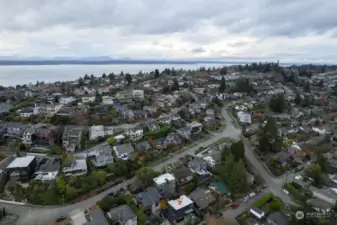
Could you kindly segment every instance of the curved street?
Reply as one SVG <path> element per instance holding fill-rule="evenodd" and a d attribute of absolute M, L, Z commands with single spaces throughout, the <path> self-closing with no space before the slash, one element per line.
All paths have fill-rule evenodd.
<path fill-rule="evenodd" d="M 76 204 L 62 206 L 48 207 L 44 207 L 25 205 L 19 205 L 12 203 L 0 203 L 0 206 L 6 208 L 7 212 L 19 215 L 20 218 L 16 225 L 48 225 L 60 216 L 68 215 L 71 212 L 77 209 L 84 210 L 95 204 L 98 201 L 108 194 L 117 191 L 122 187 L 126 187 L 133 179 L 127 180 L 122 183 L 111 188 L 101 193 Z M 228 137 L 237 140 L 241 139 L 241 130 L 233 125 L 233 122 L 224 107 L 221 114 L 226 121 L 226 128 L 218 133 L 214 133 L 213 136 L 205 141 L 200 142 L 186 151 L 178 154 L 154 167 L 155 170 L 161 171 L 161 169 L 167 165 L 179 160 L 180 157 L 190 154 L 194 154 L 200 147 L 206 147 L 219 140 L 225 137 Z M 253 153 L 250 147 L 246 146 L 245 154 L 247 158 L 254 167 L 257 173 L 264 179 L 267 186 L 271 192 L 280 197 L 287 203 L 292 203 L 291 198 L 282 192 L 282 186 L 284 182 L 283 178 L 277 179 L 272 177 L 266 169 L 256 157 Z"/>

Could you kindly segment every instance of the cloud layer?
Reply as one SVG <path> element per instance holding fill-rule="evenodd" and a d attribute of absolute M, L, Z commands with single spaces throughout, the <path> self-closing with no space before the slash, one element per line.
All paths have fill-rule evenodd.
<path fill-rule="evenodd" d="M 337 7 L 337 0 L 238 0 L 234 1 L 222 0 L 186 0 L 182 1 L 174 0 L 63 0 L 11 0 L 0 0 L 0 56 L 38 56 L 42 57 L 69 56 L 77 57 L 86 56 L 99 56 L 153 58 L 215 58 L 230 57 L 257 58 L 261 57 L 286 61 L 307 60 L 337 60 L 337 18 L 334 11 Z"/>

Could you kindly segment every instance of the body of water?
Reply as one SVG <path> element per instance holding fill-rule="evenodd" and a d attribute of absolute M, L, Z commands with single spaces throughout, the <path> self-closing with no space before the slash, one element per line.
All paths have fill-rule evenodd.
<path fill-rule="evenodd" d="M 229 66 L 233 64 L 113 64 L 111 65 L 54 65 L 10 66 L 0 66 L 0 85 L 5 86 L 14 86 L 18 84 L 22 85 L 23 84 L 36 83 L 36 81 L 52 82 L 59 81 L 72 81 L 84 76 L 86 74 L 91 75 L 100 76 L 104 73 L 108 74 L 112 72 L 118 74 L 122 71 L 126 73 L 136 74 L 140 71 L 145 72 L 150 72 L 156 69 L 163 70 L 166 68 L 175 68 L 176 70 L 183 69 L 197 69 L 203 66 L 207 68 L 210 67 L 219 67 L 225 65 Z"/>

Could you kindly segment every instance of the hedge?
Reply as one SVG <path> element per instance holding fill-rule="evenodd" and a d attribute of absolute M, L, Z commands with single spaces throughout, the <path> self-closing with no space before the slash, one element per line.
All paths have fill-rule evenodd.
<path fill-rule="evenodd" d="M 284 186 L 284 188 L 288 190 L 293 196 L 295 198 L 299 200 L 305 201 L 306 200 L 305 196 L 304 196 L 290 183 L 286 183 Z"/>
<path fill-rule="evenodd" d="M 259 199 L 253 203 L 253 207 L 254 206 L 258 208 L 262 207 L 263 206 L 269 201 L 272 199 L 276 199 L 276 197 L 271 193 L 269 193 L 263 196 Z"/>

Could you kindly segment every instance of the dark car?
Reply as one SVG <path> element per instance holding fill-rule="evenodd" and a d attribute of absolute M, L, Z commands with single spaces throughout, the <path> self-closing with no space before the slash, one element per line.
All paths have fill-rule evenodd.
<path fill-rule="evenodd" d="M 55 222 L 60 222 L 66 220 L 66 217 L 65 216 L 61 216 L 55 220 L 57 221 Z"/>

